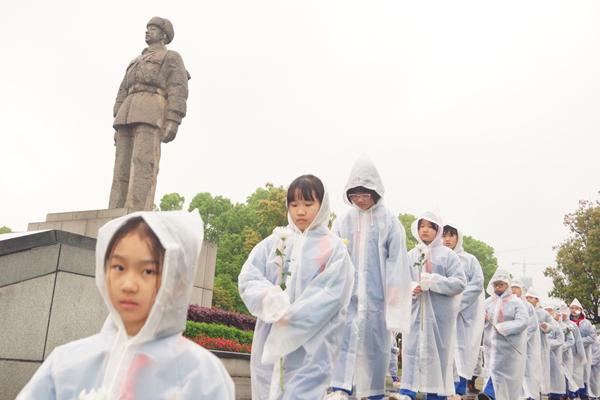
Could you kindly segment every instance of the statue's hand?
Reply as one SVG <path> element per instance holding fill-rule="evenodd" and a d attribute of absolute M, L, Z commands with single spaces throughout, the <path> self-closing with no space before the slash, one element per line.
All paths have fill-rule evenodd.
<path fill-rule="evenodd" d="M 165 127 L 164 134 L 163 139 L 162 137 L 162 142 L 167 143 L 173 140 L 176 136 L 178 128 L 178 124 L 170 120 L 168 120 Z"/>

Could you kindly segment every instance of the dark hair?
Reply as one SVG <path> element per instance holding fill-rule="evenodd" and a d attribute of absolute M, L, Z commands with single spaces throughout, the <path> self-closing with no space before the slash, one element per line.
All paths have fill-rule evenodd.
<path fill-rule="evenodd" d="M 439 228 L 439 226 L 433 222 L 425 219 L 423 218 L 422 218 L 418 220 L 418 224 L 417 227 L 420 228 L 421 226 L 422 221 L 426 221 L 430 223 L 431 224 L 433 229 L 437 232 L 438 232 Z"/>
<path fill-rule="evenodd" d="M 452 236 L 458 236 L 458 232 L 457 229 L 449 225 L 445 225 L 443 229 L 443 236 L 449 235 Z"/>
<path fill-rule="evenodd" d="M 296 200 L 296 193 L 299 193 L 302 199 L 307 200 L 315 200 L 322 204 L 324 193 L 324 186 L 320 179 L 313 175 L 308 174 L 300 176 L 297 178 L 289 185 L 287 193 L 287 202 L 288 204 Z"/>
<path fill-rule="evenodd" d="M 349 201 L 351 202 L 353 201 L 349 198 L 351 194 L 362 193 L 366 193 L 370 194 L 372 199 L 373 199 L 374 203 L 377 203 L 381 197 L 376 191 L 366 188 L 362 186 L 358 186 L 350 189 L 346 192 L 346 196 L 347 196 Z"/>
<path fill-rule="evenodd" d="M 161 272 L 165 251 L 157 236 L 143 219 L 142 217 L 134 217 L 125 222 L 115 233 L 109 242 L 106 251 L 104 259 L 105 267 L 118 242 L 129 233 L 136 232 L 144 239 L 148 239 L 150 247 L 150 250 L 153 256 L 159 263 L 158 268 L 159 268 L 158 272 Z"/>

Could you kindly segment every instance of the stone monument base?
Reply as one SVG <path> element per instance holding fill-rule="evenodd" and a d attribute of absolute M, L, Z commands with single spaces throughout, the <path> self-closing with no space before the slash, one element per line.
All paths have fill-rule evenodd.
<path fill-rule="evenodd" d="M 33 222 L 28 224 L 28 231 L 49 230 L 59 230 L 73 233 L 93 238 L 97 237 L 98 229 L 107 222 L 118 217 L 126 215 L 134 211 L 127 208 L 119 208 L 117 209 L 107 209 L 51 213 L 47 214 L 45 222 Z M 212 303 L 216 257 L 217 248 L 215 244 L 204 241 L 201 251 L 198 264 L 198 268 L 190 303 L 199 305 L 205 307 L 211 307 Z"/>

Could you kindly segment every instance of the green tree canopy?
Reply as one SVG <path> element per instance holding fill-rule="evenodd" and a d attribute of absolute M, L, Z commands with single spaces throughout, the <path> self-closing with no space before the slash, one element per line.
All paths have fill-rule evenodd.
<path fill-rule="evenodd" d="M 185 201 L 185 198 L 177 193 L 170 193 L 165 195 L 161 198 L 160 205 L 160 211 L 166 211 L 181 210 Z"/>
<path fill-rule="evenodd" d="M 562 243 L 554 248 L 557 252 L 556 259 L 556 266 L 546 268 L 545 275 L 553 279 L 554 288 L 548 294 L 563 300 L 568 304 L 575 298 L 580 301 L 586 313 L 587 317 L 597 323 L 600 322 L 599 310 L 600 302 L 600 201 L 589 201 L 581 200 L 576 210 L 564 217 L 564 225 L 570 230 L 570 236 Z"/>
<path fill-rule="evenodd" d="M 0 234 L 9 233 L 13 232 L 12 231 L 9 227 L 5 226 L 1 226 L 3 227 L 0 227 Z"/>
<path fill-rule="evenodd" d="M 218 245 L 216 264 L 216 275 L 213 296 L 213 304 L 224 309 L 241 312 L 247 312 L 237 290 L 237 279 L 243 264 L 254 246 L 266 237 L 270 235 L 275 227 L 287 225 L 287 211 L 285 205 L 286 191 L 282 186 L 277 187 L 268 182 L 264 188 L 259 188 L 246 199 L 246 203 L 240 204 L 234 204 L 228 199 L 221 196 L 213 196 L 208 193 L 198 193 L 192 200 L 189 206 L 189 210 L 198 209 L 205 224 L 205 237 Z"/>
<path fill-rule="evenodd" d="M 465 235 L 463 238 L 463 247 L 465 251 L 475 256 L 481 264 L 484 274 L 484 289 L 489 281 L 497 268 L 498 263 L 494 253 L 494 249 L 485 243 L 470 236 Z M 416 246 L 418 242 L 411 232 L 411 226 L 416 217 L 411 214 L 400 214 L 399 219 L 403 226 L 406 232 L 407 242 L 407 249 L 409 250 Z"/>

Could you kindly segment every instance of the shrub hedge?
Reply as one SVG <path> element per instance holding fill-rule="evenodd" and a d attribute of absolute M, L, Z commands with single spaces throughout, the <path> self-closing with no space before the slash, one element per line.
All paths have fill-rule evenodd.
<path fill-rule="evenodd" d="M 245 331 L 229 326 L 224 325 L 190 321 L 186 321 L 186 328 L 183 335 L 189 338 L 194 338 L 198 336 L 203 336 L 213 338 L 222 338 L 236 341 L 242 344 L 252 344 L 253 333 L 250 331 Z"/>
<path fill-rule="evenodd" d="M 188 309 L 188 315 L 187 319 L 199 323 L 206 323 L 219 324 L 237 328 L 244 331 L 253 331 L 255 326 L 256 320 L 254 317 L 240 313 L 227 311 L 216 308 L 208 308 L 195 305 L 190 305 Z"/>

